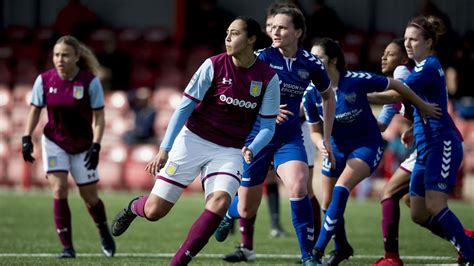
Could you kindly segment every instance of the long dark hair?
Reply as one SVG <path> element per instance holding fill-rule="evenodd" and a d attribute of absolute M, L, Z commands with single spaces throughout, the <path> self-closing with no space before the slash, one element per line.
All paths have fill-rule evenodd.
<path fill-rule="evenodd" d="M 264 34 L 260 25 L 255 19 L 243 16 L 239 16 L 234 20 L 241 20 L 246 23 L 244 30 L 246 31 L 248 39 L 249 38 L 253 36 L 256 36 L 256 41 L 254 45 L 253 50 L 256 50 L 271 46 L 271 39 L 265 34 Z"/>
<path fill-rule="evenodd" d="M 415 64 L 413 60 L 409 58 L 407 53 L 406 48 L 404 44 L 404 38 L 398 38 L 393 40 L 389 43 L 393 43 L 394 44 L 398 47 L 402 54 L 402 56 L 408 60 L 408 62 L 406 65 L 410 67 L 413 67 Z"/>
<path fill-rule="evenodd" d="M 329 60 L 336 58 L 337 60 L 336 66 L 337 70 L 341 73 L 345 73 L 347 70 L 345 59 L 343 51 L 338 42 L 330 38 L 319 38 L 321 39 L 316 39 L 314 43 L 313 42 L 313 46 L 321 46 L 323 49 L 326 55 L 328 56 Z"/>

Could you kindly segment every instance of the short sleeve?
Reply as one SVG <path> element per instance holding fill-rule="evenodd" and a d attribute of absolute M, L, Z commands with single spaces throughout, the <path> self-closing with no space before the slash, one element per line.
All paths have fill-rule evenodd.
<path fill-rule="evenodd" d="M 411 74 L 405 81 L 404 83 L 410 88 L 417 93 L 421 93 L 425 88 L 427 88 L 431 87 L 431 83 L 433 79 L 430 77 L 432 77 L 439 74 L 433 72 L 436 70 L 427 66 L 417 66 Z"/>
<path fill-rule="evenodd" d="M 358 87 L 364 89 L 366 93 L 376 92 L 380 92 L 385 90 L 388 88 L 389 84 L 389 78 L 379 75 L 373 73 L 365 72 L 355 72 L 347 71 L 345 77 L 350 77 L 353 81 L 358 83 Z"/>
<path fill-rule="evenodd" d="M 404 65 L 400 65 L 396 67 L 393 74 L 394 79 L 405 81 L 411 73 L 409 69 L 405 66 Z"/>
<path fill-rule="evenodd" d="M 321 120 L 317 106 L 316 94 L 318 93 L 316 88 L 314 85 L 310 85 L 310 87 L 306 90 L 304 95 L 303 98 L 303 103 L 305 115 L 306 120 L 311 124 L 319 123 Z"/>
<path fill-rule="evenodd" d="M 393 118 L 399 111 L 397 108 L 396 104 L 384 104 L 382 110 L 377 119 L 378 122 L 387 126 L 388 126 Z"/>
<path fill-rule="evenodd" d="M 277 74 L 275 74 L 268 84 L 267 88 L 263 97 L 262 104 L 260 111 L 260 115 L 265 118 L 269 118 L 274 117 L 278 114 L 280 102 L 280 94 L 279 79 Z"/>
<path fill-rule="evenodd" d="M 42 76 L 40 75 L 39 74 L 35 81 L 32 89 L 31 102 L 31 104 L 37 107 L 44 107 L 45 103 L 44 102 L 44 97 L 43 85 Z"/>
<path fill-rule="evenodd" d="M 330 88 L 330 83 L 331 83 L 326 70 L 323 63 L 318 58 L 311 54 L 310 61 L 312 65 L 311 67 L 312 69 L 310 78 L 313 83 L 318 91 L 323 92 Z"/>
<path fill-rule="evenodd" d="M 89 86 L 90 101 L 90 105 L 91 109 L 100 109 L 104 107 L 104 93 L 103 88 L 98 78 L 94 77 L 91 82 Z"/>
<path fill-rule="evenodd" d="M 206 93 L 211 86 L 214 75 L 214 71 L 213 66 L 211 59 L 206 59 L 205 61 L 195 73 L 185 89 L 184 94 L 187 97 L 196 102 L 200 102 L 204 97 Z"/>

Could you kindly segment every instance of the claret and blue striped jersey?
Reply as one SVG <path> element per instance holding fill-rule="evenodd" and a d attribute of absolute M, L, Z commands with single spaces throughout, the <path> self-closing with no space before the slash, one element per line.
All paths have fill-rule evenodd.
<path fill-rule="evenodd" d="M 92 143 L 93 138 L 92 125 L 93 118 L 92 111 L 104 108 L 104 98 L 103 89 L 98 78 L 88 71 L 82 70 L 71 80 L 63 80 L 59 75 L 56 69 L 51 69 L 38 76 L 33 86 L 31 104 L 40 108 L 47 106 L 48 121 L 44 129 L 44 135 L 67 152 L 71 154 L 76 154 L 84 151 L 88 149 Z"/>
<path fill-rule="evenodd" d="M 254 64 L 249 68 L 243 68 L 235 66 L 230 55 L 223 53 L 206 60 L 196 73 L 185 90 L 184 96 L 198 103 L 185 125 L 194 133 L 207 140 L 222 146 L 238 148 L 242 148 L 248 135 L 252 128 L 258 116 L 266 118 L 275 118 L 278 111 L 279 98 L 278 91 L 278 77 L 275 72 L 260 60 L 256 59 Z"/>
<path fill-rule="evenodd" d="M 334 124 L 331 138 L 334 144 L 341 146 L 353 146 L 355 141 L 361 142 L 366 141 L 382 141 L 382 137 L 375 118 L 368 102 L 367 93 L 384 91 L 389 86 L 389 81 L 387 77 L 382 76 L 366 72 L 356 72 L 348 71 L 345 73 L 341 73 L 339 83 L 335 91 L 336 103 L 336 108 Z M 304 96 L 303 100 L 306 118 L 309 123 L 319 123 L 323 118 L 322 99 L 315 86 L 311 84 Z"/>

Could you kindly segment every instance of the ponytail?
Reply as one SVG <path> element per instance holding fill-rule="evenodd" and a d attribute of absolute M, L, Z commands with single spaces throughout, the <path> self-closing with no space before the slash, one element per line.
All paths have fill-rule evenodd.
<path fill-rule="evenodd" d="M 407 27 L 413 27 L 417 28 L 422 31 L 423 35 L 425 39 L 432 39 L 433 43 L 432 50 L 438 41 L 440 36 L 446 32 L 446 28 L 442 20 L 435 16 L 430 16 L 426 17 L 422 16 L 418 16 L 410 20 Z"/>

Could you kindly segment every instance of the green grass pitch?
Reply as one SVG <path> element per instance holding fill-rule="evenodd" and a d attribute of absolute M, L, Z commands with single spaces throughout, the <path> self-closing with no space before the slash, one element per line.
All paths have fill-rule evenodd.
<path fill-rule="evenodd" d="M 148 222 L 142 219 L 136 219 L 127 232 L 116 239 L 117 247 L 117 255 L 113 258 L 106 258 L 101 255 L 99 238 L 95 227 L 82 201 L 74 190 L 70 192 L 69 201 L 71 207 L 73 226 L 73 239 L 78 258 L 71 260 L 60 260 L 54 257 L 61 249 L 60 244 L 55 232 L 52 213 L 52 198 L 50 191 L 25 192 L 0 190 L 0 265 L 158 265 L 166 265 L 185 237 L 190 226 L 201 212 L 204 204 L 202 194 L 188 194 L 183 196 L 168 216 L 157 222 Z M 345 215 L 348 238 L 355 250 L 355 256 L 342 265 L 368 265 L 383 254 L 380 224 L 381 212 L 379 203 L 375 200 L 360 202 L 351 197 Z M 406 264 L 440 264 L 455 263 L 457 255 L 451 244 L 434 236 L 426 230 L 412 223 L 406 206 L 401 206 L 400 251 Z M 257 220 L 255 235 L 255 244 L 258 260 L 250 265 L 295 265 L 299 251 L 292 226 L 288 200 L 281 198 L 282 225 L 291 236 L 277 239 L 269 237 L 269 216 L 265 200 L 263 200 Z M 239 234 L 233 234 L 223 243 L 218 243 L 212 237 L 208 244 L 191 263 L 195 265 L 228 265 L 221 260 L 220 256 L 232 251 L 240 240 Z M 132 197 L 142 193 L 130 193 L 107 191 L 101 191 L 101 197 L 106 205 L 109 222 L 119 210 L 125 206 Z M 451 201 L 450 206 L 466 227 L 474 227 L 474 204 Z M 333 249 L 330 244 L 326 253 Z"/>

